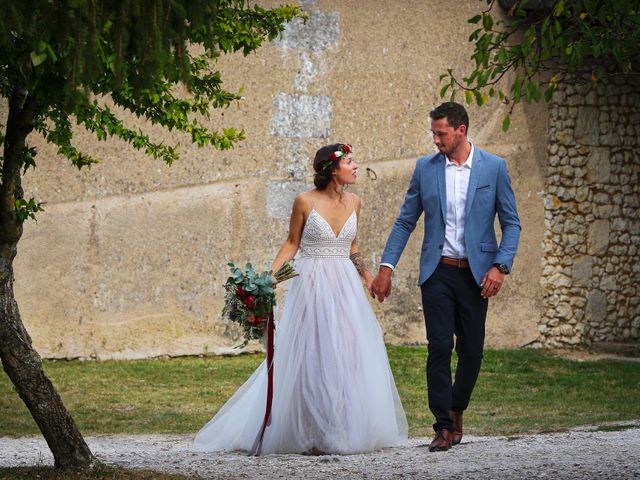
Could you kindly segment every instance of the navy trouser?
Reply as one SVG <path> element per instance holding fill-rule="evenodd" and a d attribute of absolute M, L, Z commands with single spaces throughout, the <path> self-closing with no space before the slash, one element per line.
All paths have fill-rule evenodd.
<path fill-rule="evenodd" d="M 460 268 L 452 265 L 438 264 L 437 268 L 428 280 L 421 285 L 422 299 L 428 343 L 427 374 L 427 384 L 429 408 L 435 417 L 434 430 L 453 429 L 449 410 L 464 411 L 467 407 L 480 370 L 482 360 L 488 300 L 480 296 L 481 289 L 474 280 L 470 268 Z M 451 357 L 454 344 L 454 333 L 456 338 L 455 346 L 458 358 L 453 385 L 451 374 Z"/>

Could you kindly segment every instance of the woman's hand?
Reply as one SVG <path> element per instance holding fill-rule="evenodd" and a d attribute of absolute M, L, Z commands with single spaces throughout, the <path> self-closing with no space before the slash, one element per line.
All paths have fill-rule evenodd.
<path fill-rule="evenodd" d="M 364 278 L 367 290 L 371 294 L 372 298 L 376 298 L 373 292 L 372 286 L 373 284 L 374 279 L 372 275 L 367 271 L 365 274 Z"/>

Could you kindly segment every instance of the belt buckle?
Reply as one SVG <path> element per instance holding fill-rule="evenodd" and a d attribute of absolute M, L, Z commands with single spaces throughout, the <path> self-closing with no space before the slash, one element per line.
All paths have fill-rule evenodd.
<path fill-rule="evenodd" d="M 457 266 L 458 268 L 462 268 L 462 259 L 460 258 L 455 259 L 457 260 Z"/>

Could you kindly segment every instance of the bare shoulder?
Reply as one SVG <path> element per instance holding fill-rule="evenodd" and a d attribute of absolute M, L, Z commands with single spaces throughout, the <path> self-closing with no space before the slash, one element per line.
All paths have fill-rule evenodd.
<path fill-rule="evenodd" d="M 358 213 L 360 212 L 362 202 L 361 201 L 360 197 L 354 193 L 350 192 L 349 191 L 348 195 L 355 208 Z"/>
<path fill-rule="evenodd" d="M 294 201 L 293 210 L 298 211 L 303 213 L 306 215 L 310 210 L 313 204 L 313 191 L 307 191 L 297 194 Z"/>

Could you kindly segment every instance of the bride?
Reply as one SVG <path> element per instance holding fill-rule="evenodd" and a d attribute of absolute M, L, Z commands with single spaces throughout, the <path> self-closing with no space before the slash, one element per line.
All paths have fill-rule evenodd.
<path fill-rule="evenodd" d="M 319 149 L 313 163 L 315 189 L 297 195 L 293 207 L 288 238 L 273 261 L 272 271 L 276 271 L 284 262 L 292 260 L 300 249 L 300 254 L 295 266 L 299 276 L 292 280 L 276 330 L 274 362 L 274 390 L 270 424 L 264 433 L 261 453 L 353 454 L 401 444 L 407 439 L 407 423 L 390 368 L 380 327 L 366 297 L 358 274 L 363 277 L 369 290 L 373 277 L 366 269 L 356 242 L 356 235 L 361 202 L 355 194 L 343 191 L 345 186 L 356 183 L 357 167 L 348 144 L 333 144 Z M 196 436 L 193 449 L 199 451 L 242 450 L 251 451 L 263 422 L 267 388 L 267 369 L 264 361 L 250 377 Z"/>

